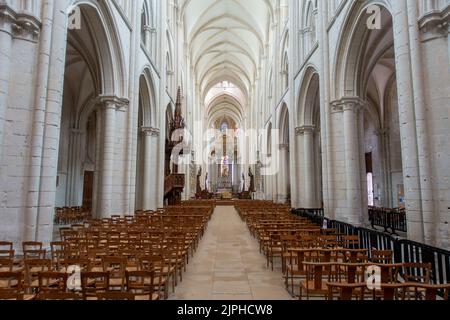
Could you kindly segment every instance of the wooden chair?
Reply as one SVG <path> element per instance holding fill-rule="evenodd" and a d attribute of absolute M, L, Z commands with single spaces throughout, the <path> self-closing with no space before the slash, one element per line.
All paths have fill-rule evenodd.
<path fill-rule="evenodd" d="M 371 253 L 371 257 L 370 261 L 377 264 L 392 264 L 393 262 L 393 251 L 389 250 L 382 250 L 372 249 Z"/>
<path fill-rule="evenodd" d="M 10 249 L 6 250 L 0 250 L 0 259 L 14 259 L 15 255 L 15 251 L 13 250 L 9 250 Z"/>
<path fill-rule="evenodd" d="M 414 300 L 423 300 L 430 301 L 443 300 L 448 301 L 449 299 L 450 288 L 450 284 L 439 285 L 435 285 L 416 283 L 405 283 L 404 286 L 407 289 L 403 292 L 414 292 Z M 407 298 L 410 299 L 410 296 Z"/>
<path fill-rule="evenodd" d="M 375 289 L 371 291 L 374 300 L 380 300 L 378 299 L 389 300 L 393 300 L 397 299 L 403 287 L 401 285 L 398 281 L 397 277 L 398 271 L 404 265 L 400 264 L 375 264 L 377 265 L 370 264 L 371 266 L 375 266 L 380 268 L 381 274 L 381 283 L 383 287 L 382 290 Z"/>
<path fill-rule="evenodd" d="M 24 300 L 23 283 L 23 276 L 22 272 L 0 272 L 0 300 Z"/>
<path fill-rule="evenodd" d="M 25 287 L 28 293 L 33 293 L 39 289 L 39 273 L 46 272 L 51 272 L 52 268 L 51 259 L 28 259 L 23 262 L 25 262 Z"/>
<path fill-rule="evenodd" d="M 29 259 L 45 259 L 46 257 L 46 250 L 43 249 L 43 243 L 41 242 L 35 242 L 29 241 L 31 242 L 23 242 L 22 245 L 24 260 Z"/>
<path fill-rule="evenodd" d="M 403 278 L 405 282 L 414 282 L 426 284 L 431 284 L 432 270 L 432 263 L 403 263 L 402 267 L 398 268 L 399 276 Z"/>
<path fill-rule="evenodd" d="M 286 264 L 285 286 L 288 288 L 288 280 L 290 280 L 291 290 L 291 294 L 293 295 L 295 294 L 294 289 L 295 287 L 293 282 L 297 279 L 305 278 L 307 273 L 306 266 L 305 268 L 304 262 L 311 261 L 311 257 L 314 250 L 310 249 L 292 249 L 288 252 L 290 252 L 290 257 Z"/>
<path fill-rule="evenodd" d="M 157 292 L 158 295 L 164 299 L 168 298 L 169 279 L 177 276 L 173 267 L 169 265 L 166 265 L 164 258 L 161 256 L 144 256 L 139 258 L 140 263 L 139 268 L 140 271 L 154 271 L 154 292 Z M 172 280 L 173 290 L 175 287 L 174 282 L 176 281 Z"/>
<path fill-rule="evenodd" d="M 13 245 L 13 243 L 11 242 L 4 241 L 0 241 L 0 251 L 12 251 L 14 250 Z"/>
<path fill-rule="evenodd" d="M 288 235 L 286 236 L 281 236 L 282 252 L 281 256 L 282 262 L 282 269 L 283 275 L 285 275 L 287 270 L 287 261 L 292 258 L 292 253 L 290 249 L 300 248 L 300 242 L 297 236 L 295 235 Z"/>
<path fill-rule="evenodd" d="M 368 250 L 366 249 L 343 249 L 341 252 L 342 257 L 342 261 L 346 263 L 365 263 L 369 261 L 368 254 L 367 255 Z"/>
<path fill-rule="evenodd" d="M 103 257 L 102 262 L 103 268 L 103 272 L 109 272 L 109 283 L 111 291 L 125 291 L 125 276 L 126 268 L 127 264 L 125 259 L 121 257 Z"/>
<path fill-rule="evenodd" d="M 68 258 L 70 259 L 65 259 L 63 264 L 61 268 L 58 270 L 61 272 L 65 272 L 67 273 L 71 267 L 74 268 L 75 266 L 78 270 L 78 268 L 83 272 L 87 272 L 94 271 L 91 266 L 91 262 L 89 259 L 85 258 Z M 101 271 L 103 270 L 98 270 Z"/>
<path fill-rule="evenodd" d="M 332 283 L 328 282 L 326 284 L 328 288 L 328 293 L 327 300 L 335 300 L 335 299 L 343 301 L 360 300 L 365 300 L 365 292 L 367 288 L 367 284 L 363 283 L 346 283 L 336 282 Z"/>
<path fill-rule="evenodd" d="M 24 253 L 24 258 L 22 259 L 27 260 L 46 259 L 47 255 L 47 251 L 45 250 L 29 250 L 25 252 Z"/>
<path fill-rule="evenodd" d="M 82 272 L 81 275 L 82 291 L 82 295 L 84 300 L 97 300 L 97 295 L 101 293 L 105 293 L 109 291 L 109 272 Z"/>
<path fill-rule="evenodd" d="M 277 235 L 272 235 L 271 234 L 270 239 L 268 242 L 267 253 L 266 252 L 267 258 L 267 267 L 271 266 L 271 270 L 274 271 L 274 258 L 276 257 L 280 257 L 278 258 L 282 259 L 283 248 L 283 244 L 281 240 L 281 236 Z"/>
<path fill-rule="evenodd" d="M 65 247 L 66 243 L 64 242 L 51 242 L 50 246 L 51 248 L 51 255 L 52 263 L 55 269 L 56 270 L 57 270 L 62 267 L 64 263 L 65 253 Z"/>
<path fill-rule="evenodd" d="M 365 282 L 366 270 L 368 264 L 362 263 L 339 263 L 335 265 L 336 269 L 336 282 L 344 284 L 352 284 L 363 283 Z"/>
<path fill-rule="evenodd" d="M 339 243 L 337 237 L 334 235 L 323 235 L 318 239 L 321 247 L 324 248 L 334 248 L 338 247 Z"/>
<path fill-rule="evenodd" d="M 67 281 L 68 277 L 67 273 L 53 272 L 40 272 L 38 275 L 39 287 L 38 292 L 39 294 L 52 293 L 65 293 L 67 290 Z"/>
<path fill-rule="evenodd" d="M 0 258 L 0 272 L 12 272 L 14 267 L 14 260 L 11 258 Z"/>
<path fill-rule="evenodd" d="M 136 300 L 159 300 L 159 294 L 154 294 L 154 288 L 155 282 L 154 284 L 155 273 L 152 271 L 126 271 L 126 280 L 127 288 L 128 292 L 134 295 Z"/>
<path fill-rule="evenodd" d="M 22 244 L 22 248 L 24 253 L 28 251 L 43 250 L 43 243 L 41 242 L 27 241 L 29 242 L 23 242 Z"/>
<path fill-rule="evenodd" d="M 300 281 L 300 290 L 299 299 L 302 300 L 303 296 L 303 292 L 305 292 L 307 300 L 310 300 L 310 296 L 321 297 L 326 298 L 328 294 L 328 288 L 326 284 L 328 282 L 334 282 L 333 274 L 332 271 L 335 264 L 331 263 L 308 262 L 304 262 L 306 269 L 306 278 Z"/>
<path fill-rule="evenodd" d="M 403 291 L 405 287 L 404 284 L 398 283 L 382 283 L 381 286 L 381 290 L 376 290 L 373 291 L 373 296 L 374 300 L 382 300 L 387 301 L 402 300 L 401 296 Z M 380 291 L 381 291 L 381 295 L 380 296 Z"/>
<path fill-rule="evenodd" d="M 360 239 L 358 235 L 345 235 L 341 237 L 342 246 L 347 249 L 359 249 L 360 247 Z"/>

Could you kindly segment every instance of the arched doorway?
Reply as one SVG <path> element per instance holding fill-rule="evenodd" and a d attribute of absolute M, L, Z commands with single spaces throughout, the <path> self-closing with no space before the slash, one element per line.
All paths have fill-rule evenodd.
<path fill-rule="evenodd" d="M 158 207 L 157 191 L 156 187 L 158 174 L 158 145 L 159 129 L 155 128 L 156 117 L 155 112 L 154 93 L 151 79 L 148 69 L 141 76 L 139 82 L 139 104 L 137 134 L 138 139 L 137 144 L 136 171 L 136 187 L 135 208 L 138 210 L 154 210 Z"/>
<path fill-rule="evenodd" d="M 111 32 L 105 24 L 108 9 L 89 3 L 79 5 L 82 29 L 69 30 L 67 36 L 66 59 L 59 145 L 57 185 L 55 207 L 84 207 L 95 217 L 109 216 L 113 213 L 111 204 L 113 183 L 114 147 L 115 114 L 117 109 L 128 102 L 118 98 L 115 93 L 122 94 L 122 87 L 115 82 L 116 76 L 122 72 L 119 58 L 109 40 Z"/>
<path fill-rule="evenodd" d="M 381 6 L 381 29 L 369 30 L 366 25 L 368 14 L 364 8 L 369 4 L 362 2 L 354 5 L 351 16 L 356 18 L 348 22 L 344 31 L 352 35 L 343 41 L 341 49 L 347 60 L 336 62 L 336 95 L 344 98 L 334 104 L 334 111 L 340 111 L 342 116 L 345 156 L 346 194 L 348 217 L 341 217 L 351 223 L 363 224 L 368 221 L 368 205 L 396 208 L 405 208 L 405 191 L 403 175 L 403 164 L 400 131 L 401 125 L 397 91 L 395 51 L 392 15 L 387 8 Z"/>
<path fill-rule="evenodd" d="M 372 31 L 366 36 L 365 45 L 365 59 L 360 68 L 361 80 L 361 90 L 365 103 L 363 129 L 361 133 L 364 137 L 363 147 L 364 159 L 364 165 L 361 179 L 366 184 L 364 199 L 369 206 L 392 208 L 405 208 L 405 194 L 401 143 L 399 107 L 397 89 L 395 54 L 392 16 L 386 8 L 381 9 L 382 29 Z"/>

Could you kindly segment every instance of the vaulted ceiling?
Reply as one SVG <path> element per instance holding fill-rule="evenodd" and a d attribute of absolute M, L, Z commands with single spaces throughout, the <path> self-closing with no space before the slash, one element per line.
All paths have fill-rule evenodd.
<path fill-rule="evenodd" d="M 251 88 L 257 76 L 261 58 L 266 54 L 266 45 L 269 41 L 270 31 L 270 26 L 273 20 L 273 9 L 271 0 L 184 0 L 182 4 L 181 12 L 184 25 L 185 34 L 189 48 L 190 57 L 197 83 L 200 85 L 202 97 L 206 96 L 210 89 L 222 81 L 227 81 L 235 84 L 248 97 L 251 93 Z"/>

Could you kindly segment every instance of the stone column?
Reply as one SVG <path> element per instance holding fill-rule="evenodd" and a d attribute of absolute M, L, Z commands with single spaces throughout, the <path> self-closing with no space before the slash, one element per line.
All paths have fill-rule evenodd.
<path fill-rule="evenodd" d="M 448 85 L 450 78 L 449 72 L 442 72 L 442 66 L 448 66 L 450 51 L 450 17 L 448 13 L 448 1 L 429 1 L 428 4 L 433 3 L 433 12 L 419 13 L 419 2 L 407 2 L 412 81 L 417 138 L 422 210 L 424 229 L 424 241 L 430 245 L 445 248 L 450 247 L 450 230 L 448 226 L 449 208 L 448 202 L 441 200 L 450 198 L 450 170 L 448 165 L 450 161 L 449 144 L 448 146 L 450 108 L 448 103 L 450 96 Z M 415 236 L 411 232 L 409 236 Z"/>
<path fill-rule="evenodd" d="M 408 17 L 407 12 L 407 0 L 398 0 L 393 2 L 393 17 L 394 43 L 396 59 L 396 72 L 399 97 L 400 127 L 402 146 L 402 156 L 404 180 L 406 206 L 408 217 L 408 237 L 412 240 L 423 243 L 425 239 L 424 220 L 422 208 L 421 187 L 419 161 L 419 151 L 417 141 L 417 134 L 412 81 L 413 77 L 411 69 L 411 60 Z"/>
<path fill-rule="evenodd" d="M 296 148 L 295 163 L 294 169 L 295 167 L 295 172 L 294 176 L 297 181 L 297 187 L 296 191 L 297 195 L 297 202 L 294 207 L 298 208 L 303 207 L 305 202 L 304 199 L 304 193 L 305 185 L 302 174 L 303 174 L 303 164 L 300 160 L 301 154 L 304 153 L 303 148 L 304 145 L 303 140 L 303 132 L 301 126 L 295 129 Z"/>
<path fill-rule="evenodd" d="M 363 213 L 362 202 L 361 169 L 360 138 L 361 140 L 358 123 L 360 119 L 360 110 L 364 103 L 359 98 L 353 97 L 349 98 L 346 98 L 334 103 L 335 110 L 343 112 L 344 140 L 345 162 L 346 201 L 347 209 L 345 215 L 339 218 L 347 222 L 359 226 L 363 222 L 362 215 Z"/>
<path fill-rule="evenodd" d="M 101 143 L 99 149 L 100 153 L 100 180 L 98 202 L 98 211 L 97 215 L 101 218 L 109 218 L 113 213 L 113 209 L 111 205 L 113 186 L 114 158 L 115 144 L 116 115 L 117 110 L 128 104 L 126 100 L 118 98 L 114 96 L 101 96 L 99 99 L 102 116 L 103 127 L 100 128 L 101 132 Z"/>
<path fill-rule="evenodd" d="M 0 135 L 0 146 L 3 145 L 4 125 L 6 113 L 8 102 L 9 88 L 10 70 L 12 50 L 12 17 L 9 16 L 5 10 L 5 12 L 1 11 L 0 14 L 0 67 Z M 0 162 L 2 158 L 2 152 L 3 148 L 1 147 L 0 150 Z"/>
<path fill-rule="evenodd" d="M 305 185 L 304 192 L 305 196 L 304 207 L 309 208 L 314 208 L 316 196 L 315 195 L 315 183 L 316 175 L 315 177 L 314 150 L 314 134 L 315 126 L 304 126 L 297 129 L 303 138 L 304 149 L 303 153 L 304 161 L 304 165 Z"/>
<path fill-rule="evenodd" d="M 144 142 L 145 146 L 144 151 L 144 170 L 143 174 L 144 178 L 143 180 L 142 201 L 143 201 L 142 206 L 145 210 L 155 210 L 158 204 L 157 193 L 157 180 L 158 168 L 157 164 L 158 144 L 159 130 L 154 128 L 148 127 L 143 127 L 142 131 L 144 135 Z"/>

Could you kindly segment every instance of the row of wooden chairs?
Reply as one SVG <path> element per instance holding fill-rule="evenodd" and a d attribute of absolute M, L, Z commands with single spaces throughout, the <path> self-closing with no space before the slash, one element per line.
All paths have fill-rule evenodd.
<path fill-rule="evenodd" d="M 150 283 L 157 288 L 161 299 L 167 299 L 171 282 L 173 292 L 177 284 L 183 280 L 183 274 L 189 261 L 189 257 L 193 255 L 202 236 L 213 211 L 211 207 L 206 206 L 170 208 L 153 212 L 138 212 L 133 216 L 116 216 L 106 219 L 90 219 L 82 223 L 60 229 L 61 240 L 50 243 L 50 249 L 44 248 L 42 243 L 36 242 L 29 242 L 23 243 L 21 256 L 15 255 L 12 243 L 6 243 L 0 250 L 0 272 L 21 272 L 25 294 L 38 296 L 40 292 L 39 285 L 39 276 L 43 274 L 54 273 L 55 275 L 70 274 L 75 271 L 88 274 L 93 273 L 106 273 L 108 277 L 110 291 L 116 291 L 123 294 L 128 292 L 126 273 L 137 272 L 150 272 L 154 273 L 154 279 Z"/>
<path fill-rule="evenodd" d="M 36 291 L 32 293 L 27 293 L 27 286 L 22 272 L 0 272 L 0 299 L 5 300 L 115 300 L 158 300 L 162 297 L 160 293 L 161 284 L 154 280 L 158 278 L 154 271 L 126 271 L 124 276 L 125 284 L 121 290 L 117 290 L 117 286 L 109 272 L 80 272 L 79 274 L 69 275 L 68 273 L 47 271 L 38 273 Z"/>
<path fill-rule="evenodd" d="M 431 299 L 439 297 L 448 297 L 448 285 L 432 285 L 432 264 L 412 263 L 394 264 L 394 253 L 390 250 L 366 249 L 362 244 L 358 235 L 341 234 L 335 229 L 323 229 L 305 218 L 296 216 L 276 205 L 271 205 L 266 207 L 254 206 L 250 203 L 239 208 L 241 217 L 246 223 L 251 233 L 260 242 L 260 249 L 267 259 L 267 267 L 274 269 L 274 259 L 280 259 L 282 272 L 286 288 L 292 295 L 296 295 L 295 290 L 299 290 L 299 299 L 312 297 L 326 299 L 377 299 Z M 370 291 L 371 272 L 377 272 L 381 271 L 379 287 Z M 360 289 L 364 285 L 365 289 Z"/>
<path fill-rule="evenodd" d="M 302 262 L 302 269 L 297 269 L 298 274 L 304 274 L 300 281 L 300 290 L 299 299 L 317 297 L 332 300 L 336 297 L 341 300 L 368 300 L 437 300 L 441 297 L 447 301 L 450 288 L 450 284 L 438 285 L 430 284 L 429 273 L 432 265 L 420 264 L 386 264 L 364 263 L 326 262 L 315 262 Z M 424 277 L 420 279 L 416 278 L 416 273 L 420 268 L 423 272 Z M 375 269 L 378 269 L 379 275 L 378 281 L 374 276 Z"/>

